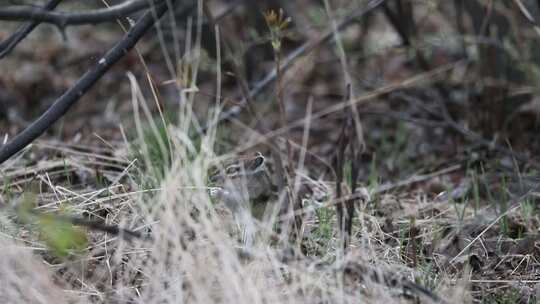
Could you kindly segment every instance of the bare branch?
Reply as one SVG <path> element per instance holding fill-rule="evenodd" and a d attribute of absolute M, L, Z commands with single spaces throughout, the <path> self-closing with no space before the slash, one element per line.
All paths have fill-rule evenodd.
<path fill-rule="evenodd" d="M 68 25 L 96 24 L 98 23 L 115 21 L 116 19 L 128 16 L 128 15 L 148 7 L 162 3 L 165 0 L 129 0 L 115 6 L 83 12 L 55 12 L 42 8 L 26 6 L 10 6 L 0 9 L 0 20 L 13 21 L 27 21 L 29 20 L 54 24 L 60 27 L 64 27 Z"/>
<path fill-rule="evenodd" d="M 36 21 L 31 21 L 22 25 L 9 37 L 0 43 L 0 60 L 6 56 L 14 49 L 16 45 L 26 37 L 40 22 Z M 63 0 L 50 0 L 42 9 L 49 10 L 53 10 Z"/>
<path fill-rule="evenodd" d="M 50 108 L 28 127 L 9 142 L 0 147 L 0 164 L 25 147 L 42 134 L 55 122 L 63 116 L 69 109 L 74 104 L 119 60 L 133 48 L 138 41 L 169 8 L 168 4 L 163 2 L 148 10 L 114 47 L 77 81 L 75 85 L 58 98 Z M 172 6 L 178 0 L 167 0 Z"/>

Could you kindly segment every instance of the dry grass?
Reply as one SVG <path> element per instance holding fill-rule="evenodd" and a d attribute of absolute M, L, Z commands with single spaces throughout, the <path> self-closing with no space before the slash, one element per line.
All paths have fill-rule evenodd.
<path fill-rule="evenodd" d="M 344 257 L 336 232 L 334 216 L 325 219 L 315 217 L 305 222 L 305 242 L 313 244 L 313 254 L 303 255 L 288 244 L 271 244 L 271 229 L 261 230 L 261 239 L 248 251 L 243 251 L 231 217 L 217 211 L 206 190 L 206 175 L 211 164 L 224 157 L 214 155 L 215 129 L 199 139 L 200 147 L 189 139 L 189 124 L 185 129 L 171 126 L 161 147 L 170 147 L 171 162 L 163 178 L 151 175 L 155 170 L 143 169 L 155 164 L 149 157 L 149 147 L 136 146 L 145 153 L 135 154 L 147 159 L 133 159 L 114 155 L 115 151 L 91 151 L 82 147 L 56 146 L 64 155 L 64 161 L 39 163 L 33 167 L 18 166 L 14 162 L 2 172 L 14 182 L 4 184 L 4 189 L 11 189 L 11 194 L 5 193 L 6 200 L 16 201 L 17 194 L 34 182 L 39 212 L 50 213 L 88 214 L 136 231 L 144 232 L 145 238 L 130 239 L 89 231 L 89 241 L 85 250 L 71 253 L 65 258 L 58 258 L 48 253 L 34 225 L 22 225 L 12 218 L 3 217 L 2 242 L 4 256 L 2 263 L 3 290 L 0 294 L 11 303 L 36 302 L 48 303 L 56 299 L 64 299 L 68 302 L 207 303 L 212 302 L 269 303 L 358 302 L 360 298 L 365 303 L 398 303 L 407 301 L 396 295 L 404 292 L 399 278 L 392 288 L 385 285 L 385 276 L 398 274 L 409 279 L 420 274 L 399 262 L 400 255 L 395 248 L 385 246 L 378 218 L 362 213 L 360 225 L 355 225 L 355 237 L 348 252 Z M 313 205 L 332 213 L 330 202 Z M 313 232 L 325 224 L 330 232 L 324 235 Z M 42 142 L 39 147 L 51 147 L 52 143 Z M 138 139 L 148 142 L 143 131 Z M 106 186 L 99 188 L 99 175 Z M 320 197 L 332 197 L 329 192 Z M 88 180 L 81 180 L 86 173 Z"/>
<path fill-rule="evenodd" d="M 133 112 L 128 141 L 111 143 L 102 139 L 102 147 L 70 144 L 47 140 L 40 141 L 0 167 L 0 206 L 0 249 L 0 302 L 5 303 L 337 303 L 469 303 L 493 294 L 501 304 L 531 298 L 536 281 L 535 237 L 508 237 L 525 226 L 529 232 L 540 226 L 530 202 L 514 197 L 504 209 L 493 200 L 481 198 L 477 192 L 480 182 L 468 176 L 468 168 L 460 164 L 419 172 L 401 181 L 381 184 L 376 171 L 370 173 L 369 184 L 352 194 L 345 181 L 343 195 L 357 195 L 368 199 L 358 203 L 349 250 L 344 251 L 336 223 L 334 195 L 336 180 L 310 168 L 306 163 L 311 124 L 324 123 L 325 117 L 348 109 L 349 102 L 356 105 L 410 86 L 427 83 L 460 65 L 451 63 L 315 111 L 311 98 L 304 118 L 287 123 L 283 112 L 278 129 L 266 134 L 239 121 L 232 121 L 242 132 L 224 154 L 218 133 L 231 131 L 216 123 L 221 109 L 221 59 L 218 47 L 216 103 L 205 115 L 211 127 L 204 133 L 199 132 L 203 124 L 195 113 L 199 89 L 195 81 L 200 63 L 201 9 L 195 34 L 189 31 L 184 54 L 176 47 L 174 55 L 163 54 L 171 72 L 184 71 L 184 75 L 170 75 L 178 93 L 173 124 L 166 120 L 154 87 L 150 87 L 152 99 L 143 97 L 136 76 L 128 74 Z M 277 238 L 273 223 L 260 223 L 256 240 L 250 248 L 243 247 L 233 217 L 209 196 L 207 181 L 208 168 L 223 160 L 257 148 L 257 144 L 280 143 L 282 133 L 291 140 L 286 147 L 299 155 L 293 188 L 305 182 L 316 194 L 305 200 L 300 241 L 288 243 L 284 234 Z M 85 229 L 84 248 L 74 249 L 67 243 L 64 256 L 55 255 L 38 220 L 45 214 L 84 217 L 101 220 L 140 233 L 142 237 L 136 238 Z M 453 184 L 450 180 L 456 171 L 463 173 L 468 195 L 455 193 L 462 185 L 449 189 L 439 189 Z M 393 156 L 406 152 L 390 146 L 389 167 L 403 168 L 405 164 Z M 350 79 L 344 47 L 339 43 L 339 54 L 345 79 Z M 355 110 L 352 117 L 359 134 L 366 132 L 366 124 Z M 19 217 L 29 200 L 33 207 L 33 221 Z M 301 144 L 292 141 L 292 129 L 304 127 Z M 520 293 L 508 296 L 497 290 L 502 284 L 505 291 L 512 287 Z M 432 197 L 430 188 L 446 191 L 446 196 Z M 408 138 L 394 138 L 406 147 Z M 288 75 L 279 81 L 288 82 L 292 76 Z M 362 146 L 369 140 L 359 136 Z M 340 39 L 334 25 L 334 36 Z M 328 15 L 332 14 L 326 1 Z M 269 202 L 277 207 L 277 200 Z"/>

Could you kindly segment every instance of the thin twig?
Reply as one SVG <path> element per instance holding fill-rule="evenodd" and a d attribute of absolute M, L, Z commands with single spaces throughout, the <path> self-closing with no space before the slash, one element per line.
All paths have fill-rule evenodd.
<path fill-rule="evenodd" d="M 344 173 L 345 151 L 347 147 L 348 139 L 348 132 L 347 131 L 350 126 L 350 116 L 346 116 L 348 117 L 343 121 L 339 137 L 336 145 L 337 149 L 334 159 L 333 163 L 336 174 L 336 184 L 335 193 L 336 199 L 342 198 L 342 185 L 344 177 Z M 346 248 L 348 243 L 348 237 L 349 235 L 344 223 L 344 214 L 343 212 L 344 202 L 339 202 L 341 203 L 336 203 L 336 211 L 338 222 L 338 228 L 343 239 L 343 247 Z M 346 96 L 344 102 L 348 101 L 350 97 Z M 347 91 L 347 96 L 350 91 Z M 347 234 L 344 233 L 347 231 Z"/>
<path fill-rule="evenodd" d="M 56 219 L 72 223 L 74 225 L 83 226 L 93 230 L 109 233 L 116 236 L 121 235 L 127 238 L 142 238 L 143 236 L 140 232 L 124 228 L 122 228 L 117 225 L 112 225 L 106 224 L 106 222 L 102 220 L 95 220 L 87 219 L 79 217 L 57 216 Z"/>

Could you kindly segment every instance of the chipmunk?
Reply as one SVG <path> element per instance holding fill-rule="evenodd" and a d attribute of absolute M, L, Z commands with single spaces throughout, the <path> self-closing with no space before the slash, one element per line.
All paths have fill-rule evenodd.
<path fill-rule="evenodd" d="M 276 191 L 269 168 L 266 165 L 266 158 L 258 151 L 255 155 L 244 157 L 240 157 L 232 161 L 213 171 L 208 178 L 210 187 L 210 196 L 225 204 L 232 213 L 238 225 L 242 230 L 244 243 L 249 244 L 255 229 L 255 219 L 262 220 L 267 210 L 269 201 L 271 201 Z"/>
<path fill-rule="evenodd" d="M 247 157 L 241 157 L 226 165 L 221 170 L 217 169 L 210 175 L 209 180 L 211 187 L 211 196 L 216 198 L 225 203 L 228 208 L 233 212 L 237 212 L 240 208 L 246 208 L 259 209 L 257 205 L 265 205 L 275 191 L 275 186 L 268 168 L 266 165 L 266 158 L 258 151 L 255 155 Z M 260 214 L 254 214 L 255 217 L 260 217 Z"/>

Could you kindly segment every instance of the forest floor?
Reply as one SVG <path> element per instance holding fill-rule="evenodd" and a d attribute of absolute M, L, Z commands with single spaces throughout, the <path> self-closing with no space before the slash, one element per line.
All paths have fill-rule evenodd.
<path fill-rule="evenodd" d="M 300 0 L 286 11 L 293 20 L 280 38 L 282 63 L 291 58 L 295 61 L 245 105 L 238 79 L 244 79 L 252 89 L 278 64 L 268 36 L 247 9 L 239 6 L 220 19 L 221 38 L 231 42 L 220 50 L 224 58 L 216 57 L 215 35 L 204 26 L 198 35 L 195 15 L 190 29 L 183 18 L 175 27 L 169 18 L 149 34 L 90 90 L 67 114 L 36 142 L 0 166 L 0 247 L 4 258 L 0 259 L 1 302 L 127 302 L 131 303 L 224 302 L 256 303 L 281 302 L 452 303 L 536 303 L 540 292 L 538 232 L 540 220 L 536 201 L 540 186 L 538 103 L 531 78 L 494 85 L 480 76 L 485 65 L 480 54 L 464 59 L 459 52 L 460 34 L 449 23 L 450 4 L 433 7 L 422 3 L 414 5 L 418 25 L 415 48 L 408 49 L 380 9 L 339 31 L 338 43 L 318 41 L 326 31 L 335 37 L 330 20 L 337 23 L 364 5 L 353 4 L 336 11 Z M 51 26 L 41 26 L 0 63 L 0 139 L 7 142 L 42 113 L 123 35 L 120 25 L 68 27 L 64 33 Z M 242 245 L 232 216 L 219 209 L 208 191 L 208 171 L 222 161 L 259 152 L 266 157 L 273 175 L 283 161 L 286 190 L 303 198 L 296 212 L 303 221 L 293 234 L 266 224 L 250 249 Z M 355 205 L 352 235 L 345 251 L 335 206 L 344 200 Z M 210 9 L 218 15 L 227 10 L 227 5 L 217 1 Z M 0 30 L 0 40 L 7 38 L 14 29 L 11 23 Z M 293 52 L 310 42 L 315 46 L 297 58 Z M 246 75 L 238 78 L 231 56 L 237 59 Z M 105 233 L 88 224 L 97 221 L 108 224 Z M 233 109 L 239 112 L 226 121 L 218 118 Z M 254 23 L 253 32 L 241 26 Z M 73 224 L 74 217 L 88 222 Z M 308 192 L 294 192 L 302 185 Z"/>

